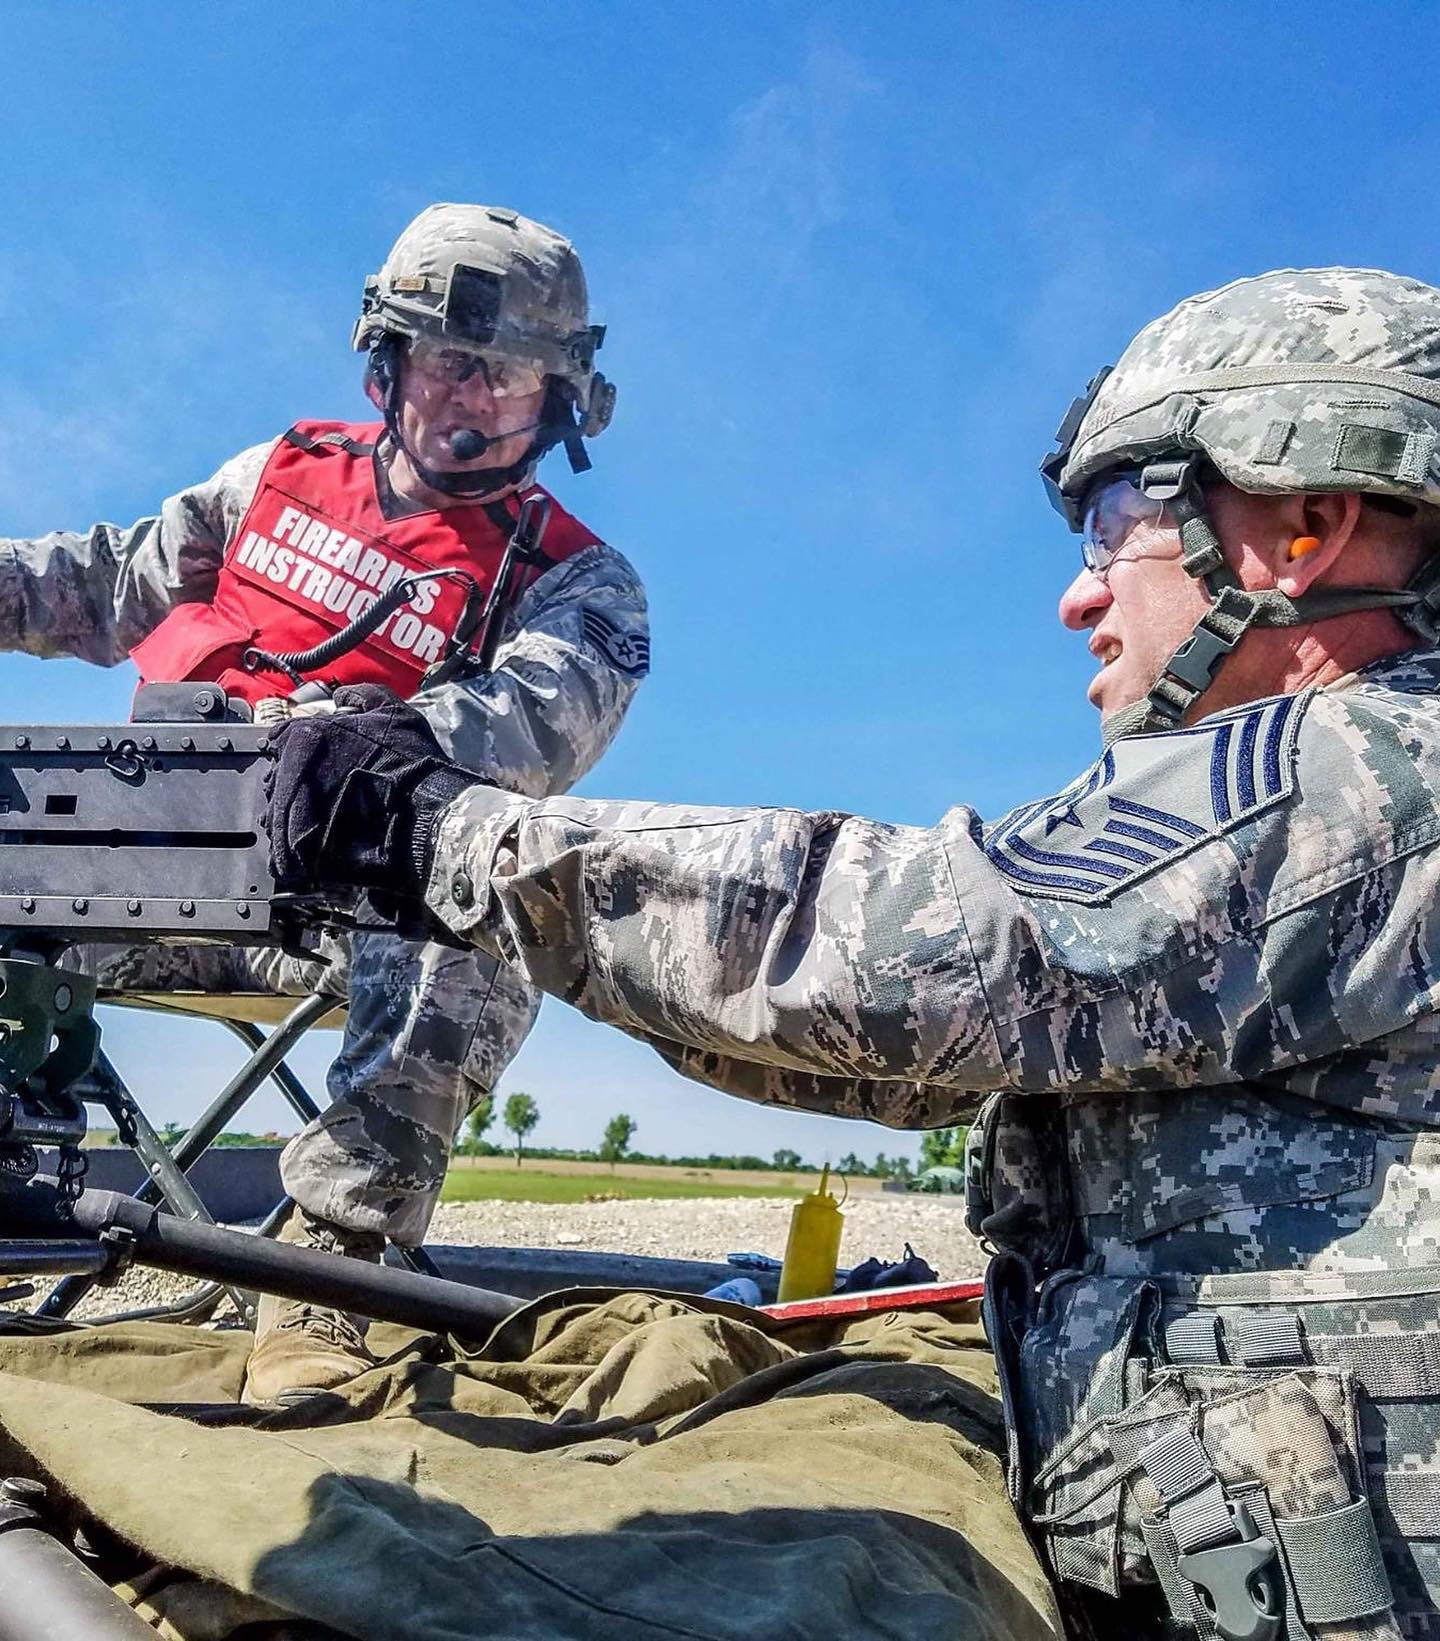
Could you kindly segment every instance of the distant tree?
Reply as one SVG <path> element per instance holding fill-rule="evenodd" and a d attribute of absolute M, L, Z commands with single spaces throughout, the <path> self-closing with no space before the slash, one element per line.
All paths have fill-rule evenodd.
<path fill-rule="evenodd" d="M 948 1128 L 930 1129 L 921 1135 L 921 1164 L 924 1169 L 947 1165 L 956 1130 Z"/>
<path fill-rule="evenodd" d="M 786 1148 L 780 1148 L 775 1151 L 772 1158 L 773 1170 L 781 1172 L 789 1172 L 801 1168 L 803 1160 L 800 1153 L 792 1149 Z"/>
<path fill-rule="evenodd" d="M 509 1096 L 505 1105 L 503 1119 L 504 1127 L 511 1132 L 515 1140 L 515 1155 L 517 1166 L 521 1166 L 525 1136 L 535 1128 L 539 1119 L 539 1111 L 535 1100 L 527 1093 L 517 1093 Z"/>
<path fill-rule="evenodd" d="M 911 1159 L 904 1155 L 899 1155 L 890 1162 L 891 1177 L 900 1180 L 908 1180 L 912 1177 L 913 1167 Z"/>
<path fill-rule="evenodd" d="M 486 1132 L 492 1125 L 496 1116 L 494 1095 L 488 1092 L 483 1094 L 469 1113 L 465 1126 L 465 1148 L 472 1154 L 478 1154 Z"/>
<path fill-rule="evenodd" d="M 599 1151 L 600 1160 L 608 1162 L 613 1172 L 618 1161 L 622 1160 L 629 1147 L 637 1125 L 634 1119 L 623 1112 L 613 1117 L 606 1126 Z"/>
<path fill-rule="evenodd" d="M 852 1151 L 841 1158 L 836 1170 L 841 1174 L 848 1177 L 858 1177 L 866 1175 L 869 1171 L 868 1166 Z"/>
<path fill-rule="evenodd" d="M 892 1165 L 890 1159 L 883 1153 L 877 1153 L 871 1166 L 870 1172 L 876 1177 L 883 1179 L 891 1177 Z"/>
<path fill-rule="evenodd" d="M 963 1127 L 929 1130 L 922 1134 L 920 1162 L 922 1169 L 937 1167 L 963 1167 L 964 1152 L 968 1129 Z"/>

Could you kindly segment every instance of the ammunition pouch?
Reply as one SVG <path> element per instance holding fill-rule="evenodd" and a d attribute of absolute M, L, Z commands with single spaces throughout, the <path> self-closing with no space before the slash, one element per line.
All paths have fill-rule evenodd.
<path fill-rule="evenodd" d="M 1113 1596 L 1157 1581 L 1182 1632 L 1210 1641 L 1262 1641 L 1401 1636 L 1367 1480 L 1361 1396 L 1354 1371 L 1326 1359 L 1361 1354 L 1337 1340 L 1307 1342 L 1292 1310 L 1237 1311 L 1223 1323 L 1216 1311 L 1175 1303 L 1156 1282 L 1085 1277 L 1071 1273 L 1049 1283 L 1023 1347 L 1025 1513 L 1058 1578 Z M 1233 1364 L 1210 1346 L 1227 1329 L 1237 1358 Z M 1083 1357 L 1093 1368 L 1080 1382 L 1066 1382 Z"/>
<path fill-rule="evenodd" d="M 971 1225 L 998 1250 L 989 1265 L 984 1312 L 1011 1434 L 1011 1496 L 1050 1568 L 1081 1604 L 1108 1596 L 1122 1604 L 1097 1633 L 1118 1633 L 1136 1609 L 1163 1597 L 1178 1635 L 1206 1641 L 1376 1641 L 1432 1633 L 1440 1597 L 1440 1264 L 1433 1265 L 1440 1134 L 1393 1134 L 1320 1120 L 1299 1136 L 1281 1167 L 1239 1184 L 1186 1172 L 1183 1150 L 1164 1168 L 1137 1169 L 1116 1104 L 1114 1130 L 1097 1131 L 1092 1113 L 1006 1095 L 988 1104 L 971 1139 Z M 1259 1270 L 1223 1259 L 1240 1225 Z M 1070 1149 L 1047 1180 L 1045 1160 L 1068 1132 Z M 1081 1175 L 1072 1157 L 1099 1159 Z"/>

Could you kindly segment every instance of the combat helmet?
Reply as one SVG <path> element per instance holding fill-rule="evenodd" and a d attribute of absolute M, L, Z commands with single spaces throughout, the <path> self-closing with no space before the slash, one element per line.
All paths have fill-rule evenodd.
<path fill-rule="evenodd" d="M 595 353 L 604 341 L 605 327 L 589 323 L 587 286 L 580 259 L 570 242 L 549 228 L 505 207 L 441 203 L 428 206 L 403 230 L 378 273 L 367 279 L 351 345 L 366 352 L 391 436 L 398 444 L 398 359 L 404 346 L 423 338 L 488 357 L 536 367 L 550 387 L 534 441 L 522 459 L 503 471 L 435 473 L 412 460 L 428 484 L 451 494 L 479 495 L 518 482 L 555 444 L 564 444 L 575 472 L 591 466 L 581 440 L 603 432 L 613 413 L 615 389 L 595 367 Z"/>
<path fill-rule="evenodd" d="M 1186 570 L 1203 583 L 1213 602 L 1145 700 L 1106 721 L 1106 736 L 1175 727 L 1203 692 L 1251 625 L 1295 625 L 1388 606 L 1428 644 L 1440 641 L 1440 558 L 1427 558 L 1405 591 L 1372 588 L 1314 589 L 1294 599 L 1275 589 L 1247 592 L 1225 563 L 1205 508 L 1200 482 L 1207 466 L 1240 489 L 1257 493 L 1357 492 L 1387 510 L 1414 513 L 1417 504 L 1440 505 L 1440 289 L 1383 271 L 1333 268 L 1267 272 L 1188 299 L 1140 331 L 1113 369 L 1102 370 L 1070 408 L 1040 469 L 1052 502 L 1076 532 L 1082 528 L 1087 500 L 1102 479 L 1128 470 L 1145 496 L 1164 505 L 1179 525 Z"/>

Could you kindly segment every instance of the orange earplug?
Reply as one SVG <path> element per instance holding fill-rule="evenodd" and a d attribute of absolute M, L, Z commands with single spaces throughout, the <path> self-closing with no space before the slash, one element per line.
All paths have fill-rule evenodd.
<path fill-rule="evenodd" d="M 1292 560 L 1300 558 L 1320 548 L 1322 544 L 1320 539 L 1313 536 L 1300 536 L 1293 539 L 1289 549 L 1288 557 Z"/>

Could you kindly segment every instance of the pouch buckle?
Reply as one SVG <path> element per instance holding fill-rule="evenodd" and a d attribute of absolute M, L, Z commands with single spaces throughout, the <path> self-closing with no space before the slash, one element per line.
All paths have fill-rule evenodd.
<path fill-rule="evenodd" d="M 1223 1641 L 1273 1641 L 1280 1631 L 1286 1609 L 1275 1544 L 1261 1534 L 1245 1501 L 1226 1499 L 1226 1506 L 1238 1536 L 1237 1540 L 1180 1555 L 1176 1563 L 1179 1573 L 1195 1586 L 1201 1604 L 1210 1615 Z"/>

